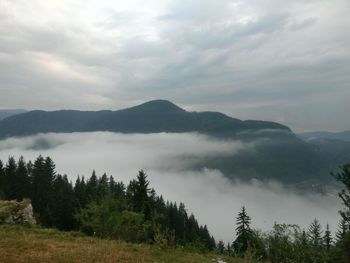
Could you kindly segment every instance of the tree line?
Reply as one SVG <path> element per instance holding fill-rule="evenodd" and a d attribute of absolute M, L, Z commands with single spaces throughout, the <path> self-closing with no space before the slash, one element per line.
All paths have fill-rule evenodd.
<path fill-rule="evenodd" d="M 262 232 L 253 228 L 246 208 L 242 207 L 236 218 L 234 231 L 235 237 L 233 242 L 226 244 L 222 241 L 216 243 L 214 238 L 210 234 L 206 226 L 199 225 L 193 214 L 188 214 L 184 204 L 166 201 L 151 188 L 145 172 L 141 170 L 135 179 L 131 180 L 127 185 L 104 174 L 98 177 L 94 170 L 89 178 L 78 177 L 74 184 L 69 181 L 67 175 L 56 174 L 54 161 L 50 158 L 40 156 L 33 162 L 26 162 L 22 157 L 17 161 L 11 156 L 5 165 L 0 159 L 0 199 L 20 201 L 24 198 L 30 198 L 37 221 L 44 227 L 53 227 L 63 230 L 79 230 L 91 235 L 107 238 L 121 239 L 130 242 L 144 242 L 155 243 L 161 246 L 178 245 L 187 246 L 201 251 L 214 250 L 221 254 L 228 256 L 249 258 L 254 261 L 268 262 L 331 263 L 335 262 L 344 263 L 350 262 L 350 164 L 344 165 L 339 173 L 332 175 L 343 185 L 343 189 L 338 194 L 345 208 L 340 212 L 341 218 L 337 232 L 333 236 L 327 223 L 324 230 L 316 218 L 306 230 L 296 225 L 275 223 L 272 230 L 268 232 Z"/>
<path fill-rule="evenodd" d="M 213 250 L 216 246 L 215 240 L 210 234 L 206 226 L 200 226 L 193 214 L 188 214 L 183 203 L 165 201 L 161 195 L 157 195 L 155 190 L 149 186 L 149 181 L 144 171 L 139 171 L 138 176 L 126 185 L 122 182 L 115 181 L 113 177 L 105 174 L 97 176 L 94 170 L 90 178 L 78 177 L 74 185 L 69 181 L 67 175 L 56 174 L 55 164 L 51 158 L 39 156 L 34 162 L 26 162 L 22 156 L 17 161 L 11 156 L 5 165 L 0 159 L 0 199 L 21 201 L 25 198 L 30 198 L 34 214 L 39 224 L 45 227 L 53 227 L 62 230 L 80 230 L 88 234 L 102 237 L 120 239 L 132 242 L 143 242 L 158 243 L 165 246 L 172 245 L 178 245 L 191 246 L 205 250 Z"/>
<path fill-rule="evenodd" d="M 274 263 L 286 262 L 311 263 L 350 263 L 350 163 L 342 167 L 340 172 L 332 175 L 345 186 L 339 193 L 344 209 L 340 211 L 341 219 L 337 231 L 333 237 L 328 223 L 324 230 L 317 218 L 311 223 L 308 229 L 301 229 L 298 225 L 286 224 L 279 224 L 275 223 L 271 231 L 263 233 L 251 227 L 251 219 L 245 207 L 243 207 L 236 218 L 236 227 L 234 230 L 236 234 L 236 238 L 234 242 L 225 246 L 223 241 L 218 242 L 217 247 L 219 252 L 230 256 L 249 257 L 254 260 L 261 261 L 266 261 Z"/>

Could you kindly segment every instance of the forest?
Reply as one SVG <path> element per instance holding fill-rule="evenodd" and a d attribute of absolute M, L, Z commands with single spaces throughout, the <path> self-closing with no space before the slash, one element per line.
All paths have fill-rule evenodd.
<path fill-rule="evenodd" d="M 146 243 L 158 246 L 162 248 L 180 246 L 199 251 L 214 251 L 219 254 L 231 257 L 249 258 L 254 262 L 321 262 L 350 262 L 350 164 L 343 165 L 340 171 L 332 175 L 335 179 L 341 183 L 342 188 L 339 192 L 339 197 L 343 204 L 343 210 L 338 213 L 342 216 L 336 233 L 331 233 L 329 225 L 321 226 L 316 217 L 307 230 L 295 225 L 275 223 L 271 231 L 265 232 L 255 229 L 247 209 L 243 205 L 237 216 L 232 211 L 232 229 L 228 229 L 232 234 L 232 243 L 226 244 L 222 241 L 216 241 L 209 231 L 206 225 L 200 225 L 193 214 L 188 214 L 184 204 L 168 201 L 156 193 L 155 189 L 151 188 L 147 175 L 143 170 L 139 171 L 136 177 L 127 184 L 121 181 L 116 181 L 115 177 L 104 174 L 99 177 L 94 170 L 89 178 L 78 177 L 75 183 L 70 182 L 67 175 L 61 175 L 56 172 L 55 163 L 50 157 L 39 156 L 34 162 L 26 162 L 22 156 L 17 160 L 10 156 L 6 163 L 0 160 L 0 200 L 30 200 L 36 220 L 40 226 L 47 228 L 54 228 L 64 231 L 80 231 L 88 235 L 109 239 L 123 240 L 134 243 Z M 0 223 L 4 223 L 1 217 L 0 212 Z"/>

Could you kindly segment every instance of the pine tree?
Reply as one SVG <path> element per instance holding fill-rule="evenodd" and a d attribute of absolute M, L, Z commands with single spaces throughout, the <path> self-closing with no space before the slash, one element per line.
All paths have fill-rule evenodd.
<path fill-rule="evenodd" d="M 4 191 L 5 181 L 5 173 L 2 160 L 0 160 L 0 199 L 6 198 L 5 197 Z"/>
<path fill-rule="evenodd" d="M 147 180 L 147 176 L 143 170 L 140 170 L 139 172 L 136 180 L 131 181 L 128 187 L 128 195 L 131 200 L 132 204 L 134 208 L 135 212 L 139 212 L 144 214 L 146 220 L 150 220 L 152 212 L 151 210 L 149 196 L 151 190 L 149 188 L 149 181 Z"/>
<path fill-rule="evenodd" d="M 75 199 L 74 192 L 73 188 L 66 175 L 62 176 L 58 174 L 53 183 L 53 189 L 54 193 L 52 210 L 53 220 L 53 225 L 59 229 L 64 230 L 72 230 L 75 226 L 75 220 L 74 216 L 75 210 Z"/>
<path fill-rule="evenodd" d="M 245 207 L 243 206 L 236 219 L 236 224 L 237 226 L 235 230 L 236 230 L 236 239 L 233 244 L 234 248 L 237 253 L 241 253 L 245 252 L 248 248 L 249 247 L 253 232 L 252 231 L 250 227 L 251 219 L 247 214 Z"/>
<path fill-rule="evenodd" d="M 15 160 L 14 157 L 9 157 L 8 162 L 6 165 L 5 170 L 5 180 L 4 189 L 5 199 L 10 200 L 18 199 L 17 198 L 18 194 L 17 175 L 16 173 L 17 165 Z"/>
<path fill-rule="evenodd" d="M 318 220 L 314 219 L 308 230 L 308 234 L 310 241 L 311 254 L 312 262 L 320 262 L 322 257 L 322 253 L 324 250 L 323 243 L 321 226 Z"/>
<path fill-rule="evenodd" d="M 93 172 L 91 176 L 87 182 L 86 185 L 86 191 L 88 203 L 92 201 L 97 201 L 98 199 L 98 192 L 97 194 L 98 188 L 98 178 L 97 178 L 95 170 L 93 170 Z"/>
<path fill-rule="evenodd" d="M 220 254 L 224 254 L 225 250 L 225 245 L 223 241 L 221 240 L 218 242 L 217 249 Z"/>
<path fill-rule="evenodd" d="M 227 253 L 230 257 L 232 254 L 232 248 L 229 242 L 228 241 L 226 248 Z"/>
<path fill-rule="evenodd" d="M 17 164 L 16 177 L 17 181 L 16 192 L 16 199 L 19 201 L 23 200 L 24 197 L 29 197 L 30 195 L 30 182 L 27 169 L 27 165 L 25 161 L 24 160 L 23 156 L 21 156 Z"/>
<path fill-rule="evenodd" d="M 324 245 L 328 251 L 331 248 L 332 242 L 331 232 L 330 231 L 329 224 L 326 225 L 326 230 L 324 235 L 323 237 L 323 241 Z"/>
<path fill-rule="evenodd" d="M 342 240 L 344 238 L 349 228 L 345 220 L 342 218 L 338 225 L 338 228 L 336 234 L 336 238 L 338 242 Z"/>
<path fill-rule="evenodd" d="M 53 221 L 52 212 L 52 208 L 54 204 L 53 195 L 53 182 L 55 178 L 55 165 L 52 160 L 52 159 L 48 157 L 45 159 L 41 156 L 39 156 L 34 163 L 32 173 L 32 177 L 33 182 L 32 189 L 32 203 L 34 212 L 41 223 L 45 226 L 52 226 Z"/>
<path fill-rule="evenodd" d="M 109 185 L 107 176 L 105 173 L 98 179 L 97 192 L 98 199 L 101 199 L 105 197 L 109 191 Z"/>
<path fill-rule="evenodd" d="M 85 208 L 87 204 L 87 191 L 84 176 L 83 176 L 81 180 L 79 176 L 78 175 L 74 188 L 74 193 L 76 200 L 75 205 L 76 203 L 77 208 L 80 209 Z"/>
<path fill-rule="evenodd" d="M 322 247 L 322 233 L 321 226 L 318 220 L 316 219 L 314 219 L 314 220 L 310 226 L 308 232 L 308 233 L 311 243 L 312 246 L 317 249 L 321 247 Z"/>
<path fill-rule="evenodd" d="M 341 171 L 337 174 L 333 174 L 333 176 L 335 176 L 337 180 L 343 184 L 345 188 L 340 192 L 339 191 L 339 196 L 341 199 L 345 208 L 340 213 L 342 217 L 346 224 L 350 225 L 350 163 L 343 166 Z"/>

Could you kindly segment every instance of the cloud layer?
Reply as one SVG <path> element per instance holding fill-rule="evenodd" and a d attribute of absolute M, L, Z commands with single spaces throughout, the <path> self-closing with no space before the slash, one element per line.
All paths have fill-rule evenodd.
<path fill-rule="evenodd" d="M 30 1 L 12 0 L 0 0 L 0 105 L 5 108 L 30 108 L 51 109 L 66 108 L 85 109 L 120 108 L 150 99 L 161 98 L 169 99 L 191 110 L 218 110 L 242 119 L 264 119 L 282 122 L 297 130 L 313 130 L 317 129 L 340 130 L 350 128 L 345 112 L 349 112 L 350 54 L 350 19 L 348 15 L 350 4 L 348 0 L 321 1 L 237 0 L 182 0 L 148 1 L 134 0 L 128 1 L 94 0 L 80 1 L 64 0 L 56 1 L 34 0 Z"/>
<path fill-rule="evenodd" d="M 162 194 L 166 199 L 185 203 L 189 212 L 195 214 L 201 224 L 206 224 L 217 239 L 228 241 L 233 240 L 235 217 L 242 205 L 246 206 L 253 220 L 253 226 L 265 230 L 271 229 L 274 222 L 285 223 L 294 223 L 307 227 L 314 218 L 318 218 L 323 225 L 329 223 L 334 230 L 339 220 L 337 212 L 340 207 L 340 203 L 337 196 L 333 195 L 306 194 L 300 195 L 274 182 L 263 184 L 256 180 L 246 183 L 228 180 L 218 170 L 210 170 L 203 167 L 200 171 L 192 169 L 193 165 L 213 156 L 230 156 L 247 147 L 252 147 L 238 141 L 218 141 L 199 134 L 154 134 L 144 135 L 138 134 L 128 135 L 98 132 L 100 133 L 48 134 L 31 137 L 10 139 L 0 142 L 0 159 L 6 160 L 10 154 L 18 158 L 21 154 L 28 160 L 34 160 L 39 154 L 51 156 L 56 163 L 58 173 L 68 174 L 73 183 L 78 174 L 89 177 L 94 168 L 99 176 L 105 172 L 109 175 L 113 175 L 115 179 L 126 182 L 135 177 L 139 169 L 144 169 L 147 173 L 151 182 L 151 186 L 155 188 L 158 194 Z"/>

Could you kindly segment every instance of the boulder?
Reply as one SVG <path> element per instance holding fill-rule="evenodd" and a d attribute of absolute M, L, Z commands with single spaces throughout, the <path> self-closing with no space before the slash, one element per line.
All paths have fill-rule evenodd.
<path fill-rule="evenodd" d="M 29 200 L 27 199 L 26 199 L 20 202 L 14 201 L 0 201 L 0 223 L 14 224 L 29 225 L 35 225 L 36 221 L 33 214 L 33 209 L 31 204 Z"/>

